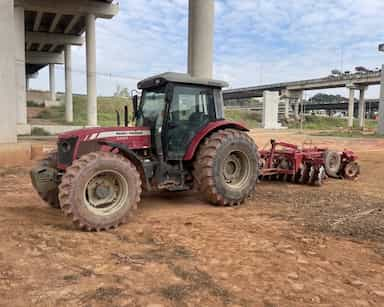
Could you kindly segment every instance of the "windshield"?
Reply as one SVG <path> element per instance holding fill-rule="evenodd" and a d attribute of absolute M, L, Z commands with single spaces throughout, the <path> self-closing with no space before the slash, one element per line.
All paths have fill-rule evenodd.
<path fill-rule="evenodd" d="M 162 117 L 165 105 L 165 87 L 161 87 L 156 89 L 149 89 L 143 91 L 141 103 L 137 120 L 137 125 L 140 126 L 155 127 L 156 121 L 159 117 L 160 114 Z"/>

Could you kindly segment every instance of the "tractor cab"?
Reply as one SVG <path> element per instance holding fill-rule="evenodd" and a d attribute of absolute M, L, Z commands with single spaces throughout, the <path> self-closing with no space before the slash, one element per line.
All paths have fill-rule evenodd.
<path fill-rule="evenodd" d="M 168 161 L 182 160 L 186 153 L 190 144 L 194 138 L 207 124 L 215 121 L 224 119 L 222 91 L 222 88 L 228 86 L 226 82 L 205 79 L 193 78 L 186 74 L 174 73 L 165 73 L 144 80 L 138 83 L 138 87 L 142 92 L 140 104 L 134 103 L 136 126 L 141 127 L 149 127 L 151 130 L 153 148 L 158 155 L 162 156 Z"/>

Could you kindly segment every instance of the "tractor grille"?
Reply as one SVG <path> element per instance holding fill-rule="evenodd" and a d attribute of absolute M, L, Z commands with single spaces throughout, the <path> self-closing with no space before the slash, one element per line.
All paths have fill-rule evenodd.
<path fill-rule="evenodd" d="M 71 137 L 73 138 L 63 139 L 59 140 L 58 145 L 58 161 L 60 164 L 68 166 L 72 164 L 75 147 L 78 139 L 77 137 Z"/>

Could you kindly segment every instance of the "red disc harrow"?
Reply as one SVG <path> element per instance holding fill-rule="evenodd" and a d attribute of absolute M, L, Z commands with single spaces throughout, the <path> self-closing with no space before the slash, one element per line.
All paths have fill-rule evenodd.
<path fill-rule="evenodd" d="M 346 150 L 339 152 L 331 151 L 325 148 L 319 148 L 315 146 L 300 148 L 296 145 L 288 143 L 271 140 L 271 146 L 269 150 L 260 150 L 260 163 L 259 167 L 260 171 L 259 175 L 261 180 L 280 180 L 312 185 L 320 186 L 327 177 L 342 178 L 353 180 L 359 176 L 360 172 L 360 167 L 356 161 L 357 157 L 352 151 Z"/>

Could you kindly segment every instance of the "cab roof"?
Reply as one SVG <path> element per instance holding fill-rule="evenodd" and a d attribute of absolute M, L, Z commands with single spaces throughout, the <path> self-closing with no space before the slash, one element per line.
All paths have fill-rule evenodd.
<path fill-rule="evenodd" d="M 188 74 L 171 72 L 167 72 L 162 74 L 161 74 L 150 77 L 143 80 L 138 83 L 138 89 L 144 89 L 148 88 L 157 87 L 169 82 L 187 84 L 193 84 L 206 86 L 210 87 L 223 88 L 229 86 L 227 82 L 216 80 L 203 78 L 199 78 L 193 77 Z"/>

